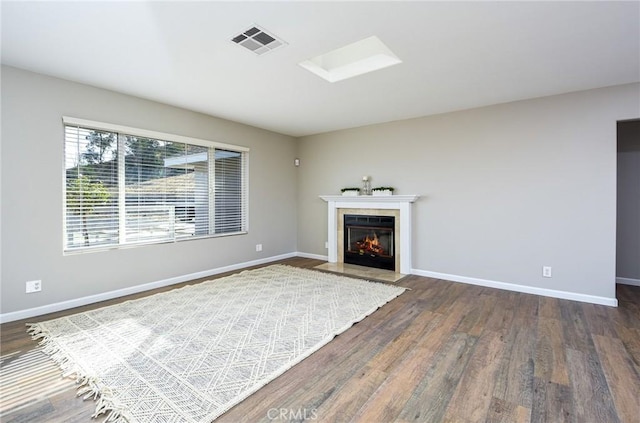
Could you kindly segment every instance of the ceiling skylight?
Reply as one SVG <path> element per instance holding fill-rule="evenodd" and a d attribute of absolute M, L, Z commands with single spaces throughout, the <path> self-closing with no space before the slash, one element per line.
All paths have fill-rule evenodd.
<path fill-rule="evenodd" d="M 381 41 L 376 36 L 372 36 L 359 41 L 299 63 L 304 68 L 330 82 L 335 82 L 391 66 L 403 62 Z"/>

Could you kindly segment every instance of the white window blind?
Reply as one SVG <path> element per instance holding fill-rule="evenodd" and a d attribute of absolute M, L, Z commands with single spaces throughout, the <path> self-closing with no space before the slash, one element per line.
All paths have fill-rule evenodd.
<path fill-rule="evenodd" d="M 247 149 L 195 139 L 98 123 L 65 118 L 65 251 L 71 251 L 125 245 L 174 241 L 206 236 L 242 233 L 247 232 Z"/>
<path fill-rule="evenodd" d="M 117 188 L 118 184 L 117 147 L 117 134 L 112 132 L 96 131 L 78 127 L 65 126 L 65 167 L 66 189 L 65 198 L 66 208 L 66 243 L 68 247 L 74 246 L 109 245 L 118 242 L 118 221 L 113 219 L 118 207 Z"/>

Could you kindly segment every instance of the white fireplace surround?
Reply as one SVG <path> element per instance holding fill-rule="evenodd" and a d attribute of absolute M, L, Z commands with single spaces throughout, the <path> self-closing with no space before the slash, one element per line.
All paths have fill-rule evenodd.
<path fill-rule="evenodd" d="M 338 263 L 338 209 L 374 209 L 395 210 L 399 210 L 400 254 L 400 260 L 399 273 L 404 274 L 410 274 L 412 267 L 412 242 L 411 238 L 412 212 L 412 203 L 418 199 L 419 195 L 362 196 L 321 195 L 320 198 L 327 202 L 328 206 L 328 262 L 333 263 Z"/>

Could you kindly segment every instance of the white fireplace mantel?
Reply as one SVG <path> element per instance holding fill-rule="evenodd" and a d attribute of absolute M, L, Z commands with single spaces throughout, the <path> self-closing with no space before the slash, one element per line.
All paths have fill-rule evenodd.
<path fill-rule="evenodd" d="M 400 267 L 399 272 L 403 274 L 410 274 L 412 267 L 412 255 L 411 226 L 412 222 L 411 211 L 411 205 L 420 197 L 418 195 L 360 196 L 322 195 L 319 197 L 328 203 L 328 262 L 333 263 L 338 262 L 337 213 L 339 209 L 381 209 L 398 210 L 400 215 L 399 229 L 400 233 Z"/>

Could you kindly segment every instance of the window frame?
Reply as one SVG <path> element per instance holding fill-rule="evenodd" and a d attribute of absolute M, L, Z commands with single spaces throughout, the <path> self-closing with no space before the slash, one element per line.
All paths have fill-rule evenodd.
<path fill-rule="evenodd" d="M 66 116 L 62 118 L 64 136 L 63 137 L 62 177 L 63 181 L 62 198 L 63 217 L 62 234 L 62 243 L 63 255 L 70 255 L 117 249 L 132 248 L 149 245 L 172 243 L 187 241 L 248 234 L 249 230 L 249 147 L 169 133 L 126 126 Z M 121 137 L 132 136 L 206 147 L 213 150 L 217 149 L 234 151 L 242 154 L 241 183 L 242 188 L 241 205 L 241 219 L 243 229 L 239 231 L 222 233 L 213 233 L 168 239 L 131 242 L 121 242 L 120 236 L 118 243 L 105 245 L 76 247 L 70 248 L 67 244 L 67 192 L 66 145 L 66 126 L 76 126 L 81 128 L 115 133 L 118 147 L 120 148 Z M 124 166 L 124 150 L 118 148 L 118 166 Z M 212 202 L 215 194 L 214 187 L 209 186 L 209 201 Z M 120 204 L 124 195 L 120 184 L 118 191 L 119 198 L 118 203 Z M 211 212 L 209 218 L 209 228 L 215 227 L 215 222 L 211 220 Z M 122 219 L 119 211 L 123 209 L 118 206 L 118 219 Z M 209 167 L 210 172 L 215 164 L 210 162 Z M 122 208 L 127 208 L 124 202 Z M 213 176 L 209 174 L 210 181 Z"/>

